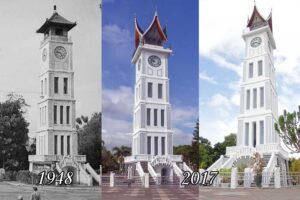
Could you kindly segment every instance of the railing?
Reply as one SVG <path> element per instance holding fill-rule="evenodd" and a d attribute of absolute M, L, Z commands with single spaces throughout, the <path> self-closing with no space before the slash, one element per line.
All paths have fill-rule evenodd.
<path fill-rule="evenodd" d="M 193 173 L 193 170 L 189 168 L 188 164 L 187 166 L 185 162 L 183 162 L 183 170 L 186 171 L 190 171 L 188 172 Z"/>
<path fill-rule="evenodd" d="M 182 175 L 182 170 L 178 167 L 176 163 L 173 163 L 173 167 L 175 174 L 179 177 L 183 176 Z"/>
<path fill-rule="evenodd" d="M 94 179 L 96 181 L 99 183 L 100 181 L 100 175 L 98 175 L 88 162 L 87 164 L 85 164 L 86 169 L 91 175 Z"/>
<path fill-rule="evenodd" d="M 151 162 L 151 165 L 154 166 L 158 164 L 165 164 L 171 167 L 172 165 L 172 161 L 171 161 L 169 156 L 155 156 Z"/>
<path fill-rule="evenodd" d="M 182 162 L 182 155 L 168 155 L 169 158 L 171 162 Z"/>
<path fill-rule="evenodd" d="M 144 178 L 145 174 L 142 167 L 140 162 L 137 162 L 136 165 L 136 169 L 138 173 L 140 178 L 141 178 L 142 184 L 143 186 L 144 184 Z"/>
<path fill-rule="evenodd" d="M 231 168 L 235 159 L 234 157 L 230 157 L 227 161 L 226 159 L 226 162 L 223 163 L 220 168 Z"/>
<path fill-rule="evenodd" d="M 157 173 L 155 171 L 150 163 L 148 161 L 148 170 L 152 178 L 155 180 L 156 184 L 159 184 L 159 177 Z"/>
<path fill-rule="evenodd" d="M 238 157 L 242 156 L 253 155 L 255 151 L 256 150 L 252 147 L 248 146 L 235 146 L 231 147 L 226 147 L 226 155 L 229 156 L 233 156 Z"/>
<path fill-rule="evenodd" d="M 166 155 L 158 156 L 160 155 L 155 156 L 146 154 L 141 154 L 137 155 L 134 155 L 125 157 L 124 159 L 125 163 L 138 162 L 150 162 L 154 160 L 156 156 L 157 157 L 161 157 L 162 158 L 167 157 L 170 162 L 182 162 L 182 156 L 180 155 Z"/>
<path fill-rule="evenodd" d="M 272 177 L 274 170 L 275 167 L 277 163 L 277 157 L 276 157 L 274 152 L 273 152 L 268 163 L 268 164 L 265 168 L 262 173 L 262 185 L 265 187 L 269 187 L 270 181 Z"/>
<path fill-rule="evenodd" d="M 148 162 L 152 160 L 154 156 L 153 155 L 141 154 L 139 155 L 128 156 L 124 158 L 125 163 L 137 162 L 141 162 L 143 161 Z"/>
<path fill-rule="evenodd" d="M 58 155 L 29 155 L 29 162 L 35 162 L 33 161 L 40 162 L 45 162 L 50 161 L 48 162 L 58 161 L 60 160 Z"/>
<path fill-rule="evenodd" d="M 214 169 L 219 169 L 221 166 L 223 162 L 224 157 L 222 154 L 219 159 L 208 168 L 207 171 L 216 170 Z"/>
<path fill-rule="evenodd" d="M 269 144 L 259 145 L 256 147 L 257 151 L 264 153 L 269 153 L 273 152 L 280 153 L 283 157 L 287 159 L 289 157 L 289 153 L 284 150 L 279 143 L 271 143 L 273 144 Z"/>

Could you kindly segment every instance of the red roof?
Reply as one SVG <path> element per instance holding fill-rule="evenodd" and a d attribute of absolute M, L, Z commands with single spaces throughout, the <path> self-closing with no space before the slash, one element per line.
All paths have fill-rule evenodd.
<path fill-rule="evenodd" d="M 151 44 L 158 45 L 162 46 L 165 41 L 167 41 L 166 28 L 167 27 L 162 28 L 158 17 L 156 13 L 155 13 L 154 17 L 151 23 L 144 33 L 143 31 L 138 24 L 137 19 L 135 19 L 135 47 L 137 47 L 138 46 L 141 39 L 142 37 L 143 42 L 146 43 Z"/>

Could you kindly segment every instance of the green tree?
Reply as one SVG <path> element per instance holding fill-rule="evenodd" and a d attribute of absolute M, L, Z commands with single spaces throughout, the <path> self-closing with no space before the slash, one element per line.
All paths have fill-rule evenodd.
<path fill-rule="evenodd" d="M 29 123 L 25 120 L 24 115 L 26 113 L 26 109 L 27 105 L 23 97 L 12 93 L 8 95 L 8 100 L 2 103 L 0 101 L 0 163 L 2 167 L 6 169 L 13 170 L 28 169 L 28 153 L 26 147 L 28 140 L 28 129 Z"/>
<path fill-rule="evenodd" d="M 283 115 L 280 115 L 278 121 L 274 125 L 277 132 L 282 139 L 284 143 L 289 150 L 293 152 L 299 153 L 300 151 L 300 129 L 298 125 L 299 125 L 300 119 L 300 105 L 298 108 L 298 112 L 294 111 L 293 113 L 287 112 L 285 109 Z"/>
<path fill-rule="evenodd" d="M 199 169 L 200 159 L 199 153 L 200 145 L 199 127 L 199 119 L 197 119 L 196 125 L 193 132 L 193 138 L 190 151 L 190 159 L 194 170 L 195 170 Z"/>
<path fill-rule="evenodd" d="M 104 144 L 104 142 L 103 142 L 101 151 L 102 153 L 102 162 L 101 160 L 102 168 L 102 172 L 105 173 L 109 172 L 110 171 L 114 171 L 118 169 L 118 164 L 114 157 L 112 153 L 108 150 L 107 149 Z"/>
<path fill-rule="evenodd" d="M 115 147 L 112 149 L 113 155 L 115 158 L 115 159 L 119 164 L 119 171 L 123 171 L 124 167 L 124 157 L 129 156 L 130 156 L 131 152 L 131 148 L 126 146 L 121 145 L 123 146 L 119 147 Z"/>
<path fill-rule="evenodd" d="M 187 163 L 188 166 L 191 166 L 191 156 L 190 158 L 191 146 L 189 145 L 178 145 L 180 146 L 175 146 L 173 147 L 173 151 L 174 155 L 182 155 L 183 157 L 183 161 Z"/>
<path fill-rule="evenodd" d="M 212 164 L 212 157 L 213 149 L 209 140 L 200 136 L 199 141 L 200 139 L 199 156 L 200 154 L 199 162 L 200 168 L 204 169 L 208 167 Z"/>
<path fill-rule="evenodd" d="M 291 160 L 290 158 L 289 170 L 292 172 L 300 172 L 300 159 L 298 159 L 292 158 Z"/>
<path fill-rule="evenodd" d="M 92 119 L 88 120 L 88 117 L 81 116 L 81 118 L 77 118 L 76 120 L 77 124 L 78 142 L 79 143 L 78 147 L 79 154 L 84 155 L 86 155 L 88 161 L 94 169 L 99 169 L 100 164 L 101 160 L 101 142 L 102 144 L 101 137 L 101 113 L 94 113 L 91 118 Z"/>
<path fill-rule="evenodd" d="M 219 142 L 214 145 L 212 157 L 212 161 L 214 162 L 219 159 L 220 156 L 226 154 L 226 147 L 231 146 L 236 146 L 236 134 L 232 133 L 224 137 L 224 141 L 223 142 Z"/>

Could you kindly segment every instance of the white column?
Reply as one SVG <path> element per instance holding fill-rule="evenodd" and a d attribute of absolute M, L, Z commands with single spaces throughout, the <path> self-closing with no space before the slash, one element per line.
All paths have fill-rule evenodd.
<path fill-rule="evenodd" d="M 280 168 L 279 167 L 275 167 L 274 174 L 274 187 L 277 188 L 281 188 L 281 184 L 280 181 L 281 183 L 280 178 Z"/>
<path fill-rule="evenodd" d="M 67 135 L 64 135 L 64 155 L 67 155 Z"/>
<path fill-rule="evenodd" d="M 155 144 L 154 136 L 151 136 L 151 155 L 155 155 L 155 147 L 154 142 Z"/>
<path fill-rule="evenodd" d="M 158 155 L 162 156 L 160 155 L 162 155 L 161 142 L 161 137 L 158 137 Z"/>
<path fill-rule="evenodd" d="M 145 188 L 149 188 L 149 173 L 145 173 L 144 178 L 145 184 Z"/>
<path fill-rule="evenodd" d="M 60 155 L 61 155 L 61 136 L 59 135 L 57 135 L 57 154 Z"/>
<path fill-rule="evenodd" d="M 235 166 L 233 169 L 232 167 L 231 176 L 231 188 L 234 189 L 237 187 L 237 183 L 238 179 L 237 181 L 238 178 L 237 169 Z"/>
<path fill-rule="evenodd" d="M 110 187 L 114 187 L 115 186 L 114 177 L 115 179 L 115 175 L 112 171 L 110 174 Z"/>

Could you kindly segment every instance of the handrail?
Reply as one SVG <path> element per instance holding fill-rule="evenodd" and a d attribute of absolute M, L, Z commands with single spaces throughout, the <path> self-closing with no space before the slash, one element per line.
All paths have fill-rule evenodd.
<path fill-rule="evenodd" d="M 96 181 L 99 183 L 100 181 L 100 174 L 99 176 L 91 166 L 89 163 L 86 163 L 85 166 L 86 166 L 86 170 L 90 173 L 95 180 Z"/>
<path fill-rule="evenodd" d="M 144 178 L 145 174 L 142 167 L 140 162 L 137 162 L 136 165 L 136 169 L 141 179 L 142 185 L 144 185 Z"/>
<path fill-rule="evenodd" d="M 176 163 L 173 163 L 173 167 L 175 174 L 179 177 L 181 177 L 183 172 L 182 171 L 177 165 Z"/>
<path fill-rule="evenodd" d="M 264 169 L 262 173 L 263 185 L 264 187 L 268 187 L 270 183 L 271 178 L 273 174 L 274 169 L 277 163 L 277 159 L 274 152 L 273 152 L 267 165 Z"/>
<path fill-rule="evenodd" d="M 62 171 L 62 170 L 58 163 L 56 163 L 56 168 L 59 173 L 63 172 Z"/>
<path fill-rule="evenodd" d="M 151 176 L 155 181 L 158 185 L 159 183 L 158 182 L 159 180 L 158 175 L 155 171 L 150 163 L 148 161 L 148 170 Z"/>
<path fill-rule="evenodd" d="M 222 154 L 219 159 L 212 164 L 208 169 L 207 167 L 207 171 L 209 171 L 217 169 L 220 167 L 223 161 L 224 157 Z"/>
<path fill-rule="evenodd" d="M 183 163 L 183 170 L 186 171 L 190 171 L 188 172 L 193 173 L 193 170 L 191 169 L 190 168 L 184 161 Z"/>
<path fill-rule="evenodd" d="M 233 163 L 235 158 L 234 157 L 230 157 L 227 161 L 226 159 L 226 162 L 221 165 L 220 168 L 231 168 L 231 167 Z"/>

